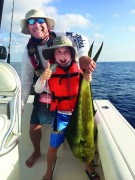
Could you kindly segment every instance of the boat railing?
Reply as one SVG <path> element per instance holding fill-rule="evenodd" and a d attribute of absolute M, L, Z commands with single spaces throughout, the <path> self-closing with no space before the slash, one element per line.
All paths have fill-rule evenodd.
<path fill-rule="evenodd" d="M 135 131 L 134 129 L 128 122 L 118 111 L 108 100 L 94 100 L 94 106 L 97 111 L 95 116 L 95 120 L 97 127 L 98 131 L 97 136 L 97 145 L 100 157 L 101 163 L 103 168 L 105 179 L 110 180 L 114 179 L 117 180 L 127 180 L 125 179 L 135 180 L 135 163 L 134 159 L 135 145 Z"/>
<path fill-rule="evenodd" d="M 20 79 L 17 73 L 13 67 L 9 64 L 4 62 L 0 62 L 0 83 L 1 81 L 0 90 L 0 127 L 0 156 L 2 156 L 14 149 L 19 142 L 21 137 L 21 90 Z"/>

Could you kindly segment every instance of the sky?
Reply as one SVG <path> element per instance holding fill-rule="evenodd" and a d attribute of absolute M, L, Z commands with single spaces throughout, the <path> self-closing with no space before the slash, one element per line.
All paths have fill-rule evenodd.
<path fill-rule="evenodd" d="M 13 22 L 11 38 L 11 48 L 10 52 L 11 56 L 11 61 L 17 62 L 21 62 L 22 54 L 30 36 L 21 33 L 20 20 L 24 18 L 28 10 L 35 8 L 40 8 L 45 12 L 46 16 L 50 17 L 54 19 L 56 24 L 54 30 L 62 30 L 74 32 L 78 34 L 84 35 L 88 38 L 90 45 L 94 40 L 94 45 L 93 56 L 98 49 L 102 42 L 104 43 L 103 49 L 99 58 L 98 62 L 125 61 L 135 61 L 135 0 L 111 0 L 113 1 L 105 0 L 84 0 L 86 1 L 79 0 L 75 1 L 61 0 L 25 0 L 21 1 L 19 0 L 15 0 L 13 18 Z M 2 21 L 0 33 L 0 45 L 6 46 L 8 51 L 10 35 L 10 30 L 12 11 L 12 0 L 5 0 L 4 4 Z"/>

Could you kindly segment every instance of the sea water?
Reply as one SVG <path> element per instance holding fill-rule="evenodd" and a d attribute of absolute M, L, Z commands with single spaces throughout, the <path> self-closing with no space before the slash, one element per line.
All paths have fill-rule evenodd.
<path fill-rule="evenodd" d="M 94 72 L 93 71 L 92 89 L 93 99 L 106 99 L 110 101 L 126 119 L 135 129 L 135 62 L 97 62 L 97 66 Z M 15 68 L 19 75 L 20 77 L 21 71 L 21 63 L 19 62 L 12 62 L 11 65 Z"/>

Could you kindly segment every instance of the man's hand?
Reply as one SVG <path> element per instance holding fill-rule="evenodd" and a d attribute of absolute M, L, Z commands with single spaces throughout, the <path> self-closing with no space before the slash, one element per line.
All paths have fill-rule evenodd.
<path fill-rule="evenodd" d="M 82 70 L 87 72 L 88 74 L 93 72 L 96 67 L 96 63 L 92 60 L 94 59 L 92 59 L 88 56 L 83 56 L 79 58 L 79 61 L 80 67 Z"/>

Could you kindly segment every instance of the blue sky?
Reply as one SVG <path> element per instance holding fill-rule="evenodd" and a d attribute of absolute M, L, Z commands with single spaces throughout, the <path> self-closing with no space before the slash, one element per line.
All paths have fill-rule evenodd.
<path fill-rule="evenodd" d="M 99 61 L 135 61 L 135 0 L 115 0 L 111 1 L 107 0 L 86 0 L 84 1 L 80 0 L 76 1 L 58 0 L 23 0 L 23 3 L 18 0 L 15 0 L 14 19 L 13 24 L 13 28 L 11 48 L 11 61 L 21 61 L 21 58 L 24 47 L 28 40 L 30 36 L 21 34 L 20 23 L 19 25 L 20 20 L 24 18 L 26 12 L 33 8 L 39 8 L 44 10 L 47 16 L 54 18 L 56 22 L 55 30 L 66 30 L 71 31 L 82 34 L 88 37 L 90 44 L 94 41 L 94 51 L 96 52 L 102 42 L 104 42 L 104 45 Z M 2 25 L 0 33 L 0 44 L 8 46 L 11 15 L 12 0 L 9 4 L 9 0 L 5 0 L 4 8 L 3 13 Z"/>

